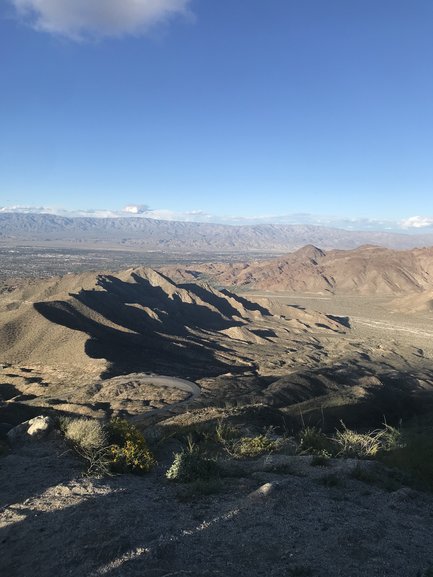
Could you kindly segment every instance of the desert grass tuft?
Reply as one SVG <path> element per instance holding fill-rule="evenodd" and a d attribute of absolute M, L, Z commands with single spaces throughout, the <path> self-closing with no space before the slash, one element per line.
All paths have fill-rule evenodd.
<path fill-rule="evenodd" d="M 347 458 L 374 458 L 382 451 L 389 451 L 394 449 L 400 444 L 400 432 L 395 428 L 385 424 L 384 429 L 378 429 L 365 433 L 359 433 L 347 428 L 342 421 L 342 429 L 337 431 L 334 437 L 334 442 L 336 446 L 336 455 Z"/>
<path fill-rule="evenodd" d="M 251 437 L 242 437 L 232 444 L 230 454 L 236 458 L 254 458 L 262 455 L 276 452 L 280 450 L 284 442 L 282 438 L 272 438 L 267 434 L 262 434 Z"/>

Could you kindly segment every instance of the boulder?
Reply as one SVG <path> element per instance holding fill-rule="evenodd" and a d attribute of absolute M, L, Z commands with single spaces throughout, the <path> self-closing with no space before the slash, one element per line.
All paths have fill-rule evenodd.
<path fill-rule="evenodd" d="M 53 428 L 53 420 L 47 416 L 38 416 L 22 423 L 8 431 L 7 436 L 10 443 L 13 443 L 39 440 L 45 438 L 50 433 Z"/>

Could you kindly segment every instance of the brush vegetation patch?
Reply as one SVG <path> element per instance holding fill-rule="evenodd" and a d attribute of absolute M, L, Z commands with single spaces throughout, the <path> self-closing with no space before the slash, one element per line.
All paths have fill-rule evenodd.
<path fill-rule="evenodd" d="M 154 466 L 156 462 L 148 447 L 145 439 L 142 433 L 133 425 L 122 419 L 113 419 L 108 426 L 108 431 L 109 437 L 112 442 L 110 448 L 112 459 L 112 465 L 114 470 L 120 472 L 130 472 L 143 473 L 147 472 Z"/>
<path fill-rule="evenodd" d="M 276 435 L 272 428 L 268 428 L 258 435 L 246 434 L 246 429 L 240 426 L 234 426 L 221 420 L 214 426 L 204 430 L 199 426 L 197 430 L 190 426 L 188 435 L 181 429 L 177 436 L 174 431 L 159 442 L 161 447 L 175 437 L 183 443 L 184 448 L 174 454 L 173 460 L 165 475 L 168 479 L 186 483 L 203 482 L 219 479 L 221 471 L 218 461 L 227 458 L 234 460 L 251 459 L 274 453 L 312 455 L 311 465 L 320 467 L 331 466 L 332 458 L 345 459 L 363 459 L 379 461 L 397 471 L 388 487 L 395 487 L 397 483 L 414 484 L 422 488 L 433 489 L 433 428 L 412 425 L 400 430 L 387 424 L 381 428 L 365 432 L 358 432 L 347 427 L 344 423 L 331 435 L 325 435 L 320 429 L 313 427 L 303 427 L 295 438 L 285 435 Z M 147 473 L 157 462 L 142 432 L 125 420 L 116 418 L 106 423 L 89 418 L 59 418 L 59 428 L 76 452 L 87 464 L 87 475 L 106 475 L 126 472 Z M 352 478 L 368 482 L 377 482 L 376 476 L 358 468 L 352 472 Z"/>
<path fill-rule="evenodd" d="M 68 418 L 62 418 L 59 423 L 66 439 L 71 443 L 78 455 L 87 462 L 87 475 L 107 475 L 113 472 L 121 473 L 125 472 L 142 473 L 148 472 L 156 462 L 141 432 L 133 425 L 122 419 L 114 419 L 104 425 L 99 421 L 91 419 L 81 418 L 74 419 Z"/>
<path fill-rule="evenodd" d="M 187 448 L 175 454 L 174 459 L 172 464 L 166 473 L 166 477 L 171 480 L 186 483 L 204 481 L 209 481 L 219 477 L 219 468 L 216 461 L 206 456 L 197 445 L 190 444 Z"/>
<path fill-rule="evenodd" d="M 386 425 L 382 429 L 378 429 L 367 433 L 359 433 L 347 428 L 342 422 L 342 429 L 337 431 L 334 438 L 334 442 L 337 448 L 337 455 L 343 457 L 369 458 L 373 458 L 377 456 L 379 452 L 390 451 L 395 449 L 399 446 L 400 440 L 400 432 L 396 428 Z"/>
<path fill-rule="evenodd" d="M 230 452 L 234 456 L 240 458 L 254 458 L 264 454 L 276 452 L 281 449 L 284 441 L 280 438 L 272 438 L 266 434 L 262 434 L 254 437 L 242 437 L 231 444 Z"/>

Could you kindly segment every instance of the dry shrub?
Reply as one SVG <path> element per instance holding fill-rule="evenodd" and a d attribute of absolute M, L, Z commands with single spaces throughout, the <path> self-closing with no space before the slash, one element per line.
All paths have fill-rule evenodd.
<path fill-rule="evenodd" d="M 64 432 L 65 438 L 84 450 L 92 450 L 99 449 L 107 445 L 107 435 L 103 426 L 100 421 L 92 419 L 82 418 L 64 420 L 62 426 Z"/>
<path fill-rule="evenodd" d="M 62 418 L 60 422 L 60 427 L 63 432 L 66 439 L 71 442 L 77 454 L 86 461 L 87 465 L 86 474 L 90 476 L 102 476 L 109 475 L 111 471 L 111 460 L 106 431 L 102 423 L 97 420 L 85 418 Z"/>

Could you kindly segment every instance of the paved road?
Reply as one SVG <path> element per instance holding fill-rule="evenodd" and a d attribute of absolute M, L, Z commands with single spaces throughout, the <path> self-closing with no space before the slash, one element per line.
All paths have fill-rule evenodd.
<path fill-rule="evenodd" d="M 142 414 L 136 416 L 131 419 L 133 422 L 138 423 L 147 419 L 147 417 L 169 412 L 173 409 L 189 404 L 201 394 L 201 389 L 197 384 L 188 380 L 170 376 L 142 374 L 143 375 L 134 375 L 134 379 L 139 379 L 144 384 L 158 385 L 170 388 L 176 388 L 189 394 L 184 400 L 168 405 L 162 408 L 149 410 Z"/>

